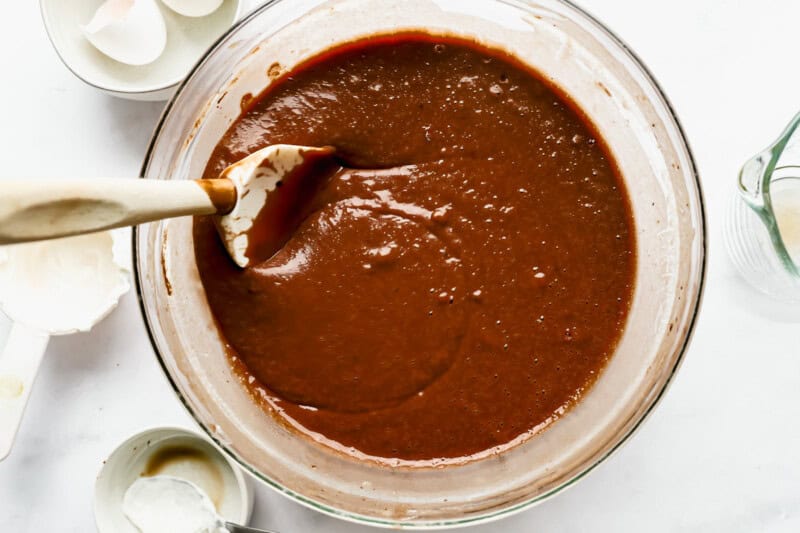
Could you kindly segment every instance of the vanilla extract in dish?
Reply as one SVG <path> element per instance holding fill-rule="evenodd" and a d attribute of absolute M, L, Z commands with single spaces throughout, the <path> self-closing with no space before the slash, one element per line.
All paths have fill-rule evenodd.
<path fill-rule="evenodd" d="M 219 509 L 223 500 L 225 487 L 223 475 L 218 464 L 204 450 L 191 446 L 181 446 L 177 445 L 163 447 L 157 451 L 149 458 L 140 476 L 145 477 L 150 477 L 167 475 L 183 479 L 201 488 L 214 505 L 215 509 Z"/>
<path fill-rule="evenodd" d="M 308 201 L 305 218 L 280 251 L 259 263 L 241 270 L 228 257 L 209 218 L 195 218 L 194 238 L 197 267 L 221 336 L 243 381 L 267 411 L 307 436 L 353 456 L 427 464 L 468 459 L 504 449 L 547 427 L 581 399 L 613 354 L 627 316 L 632 295 L 635 264 L 634 226 L 628 197 L 617 168 L 597 130 L 569 97 L 511 55 L 467 40 L 417 33 L 373 37 L 331 48 L 283 75 L 252 101 L 218 143 L 206 168 L 207 179 L 260 147 L 279 143 L 333 147 L 346 166 L 327 176 Z"/>

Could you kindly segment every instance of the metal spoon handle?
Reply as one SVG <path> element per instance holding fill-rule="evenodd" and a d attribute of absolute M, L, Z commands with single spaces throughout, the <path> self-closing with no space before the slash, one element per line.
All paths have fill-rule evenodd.
<path fill-rule="evenodd" d="M 226 529 L 231 533 L 276 533 L 276 532 L 269 530 L 255 528 L 234 524 L 226 521 L 225 525 Z"/>

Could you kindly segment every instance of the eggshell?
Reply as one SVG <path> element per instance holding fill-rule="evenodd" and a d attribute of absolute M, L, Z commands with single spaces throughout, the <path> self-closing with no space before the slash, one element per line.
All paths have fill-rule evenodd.
<path fill-rule="evenodd" d="M 90 43 L 104 54 L 119 62 L 136 66 L 152 63 L 162 54 L 166 46 L 167 35 L 165 21 L 155 0 L 107 0 L 97 10 L 89 23 L 82 27 L 83 34 Z"/>
<path fill-rule="evenodd" d="M 189 17 L 202 17 L 210 14 L 217 10 L 222 4 L 224 0 L 162 0 L 163 3 L 178 14 Z"/>

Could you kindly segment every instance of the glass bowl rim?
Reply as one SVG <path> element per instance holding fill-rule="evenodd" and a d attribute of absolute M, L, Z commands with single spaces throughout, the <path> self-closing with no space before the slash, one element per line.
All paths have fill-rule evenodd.
<path fill-rule="evenodd" d="M 332 517 L 354 523 L 376 527 L 424 530 L 450 528 L 488 523 L 526 510 L 554 496 L 577 483 L 622 447 L 650 416 L 665 394 L 683 361 L 694 334 L 705 291 L 708 262 L 707 218 L 704 195 L 695 159 L 683 127 L 671 103 L 653 74 L 637 54 L 618 36 L 588 11 L 569 0 L 554 0 L 573 10 L 607 36 L 633 63 L 652 86 L 673 123 L 690 166 L 689 172 L 697 193 L 698 224 L 697 233 L 700 238 L 697 277 L 697 285 L 685 335 L 674 362 L 663 385 L 639 419 L 622 435 L 617 443 L 585 469 L 552 490 L 505 508 L 465 518 L 418 522 L 376 518 L 346 511 L 319 502 L 281 485 L 258 471 L 226 446 L 197 416 L 169 372 L 154 335 L 143 299 L 143 282 L 138 263 L 138 227 L 134 226 L 132 231 L 133 275 L 137 298 L 150 342 L 159 364 L 175 394 L 191 417 L 223 452 L 233 458 L 240 467 L 280 494 L 308 508 Z M 181 82 L 165 106 L 151 136 L 140 172 L 140 179 L 144 179 L 156 144 L 166 119 L 188 83 L 211 55 L 234 33 L 274 5 L 287 0 L 269 0 L 236 22 L 210 46 Z M 527 0 L 497 0 L 502 2 L 528 4 Z"/>

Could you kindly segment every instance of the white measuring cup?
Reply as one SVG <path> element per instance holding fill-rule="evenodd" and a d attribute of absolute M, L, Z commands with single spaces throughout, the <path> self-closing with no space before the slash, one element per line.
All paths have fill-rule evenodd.
<path fill-rule="evenodd" d="M 0 460 L 4 459 L 10 452 L 41 361 L 50 337 L 89 330 L 116 306 L 120 297 L 130 289 L 130 231 L 123 229 L 61 239 L 0 247 L 0 308 L 13 322 L 5 347 L 0 355 Z"/>

